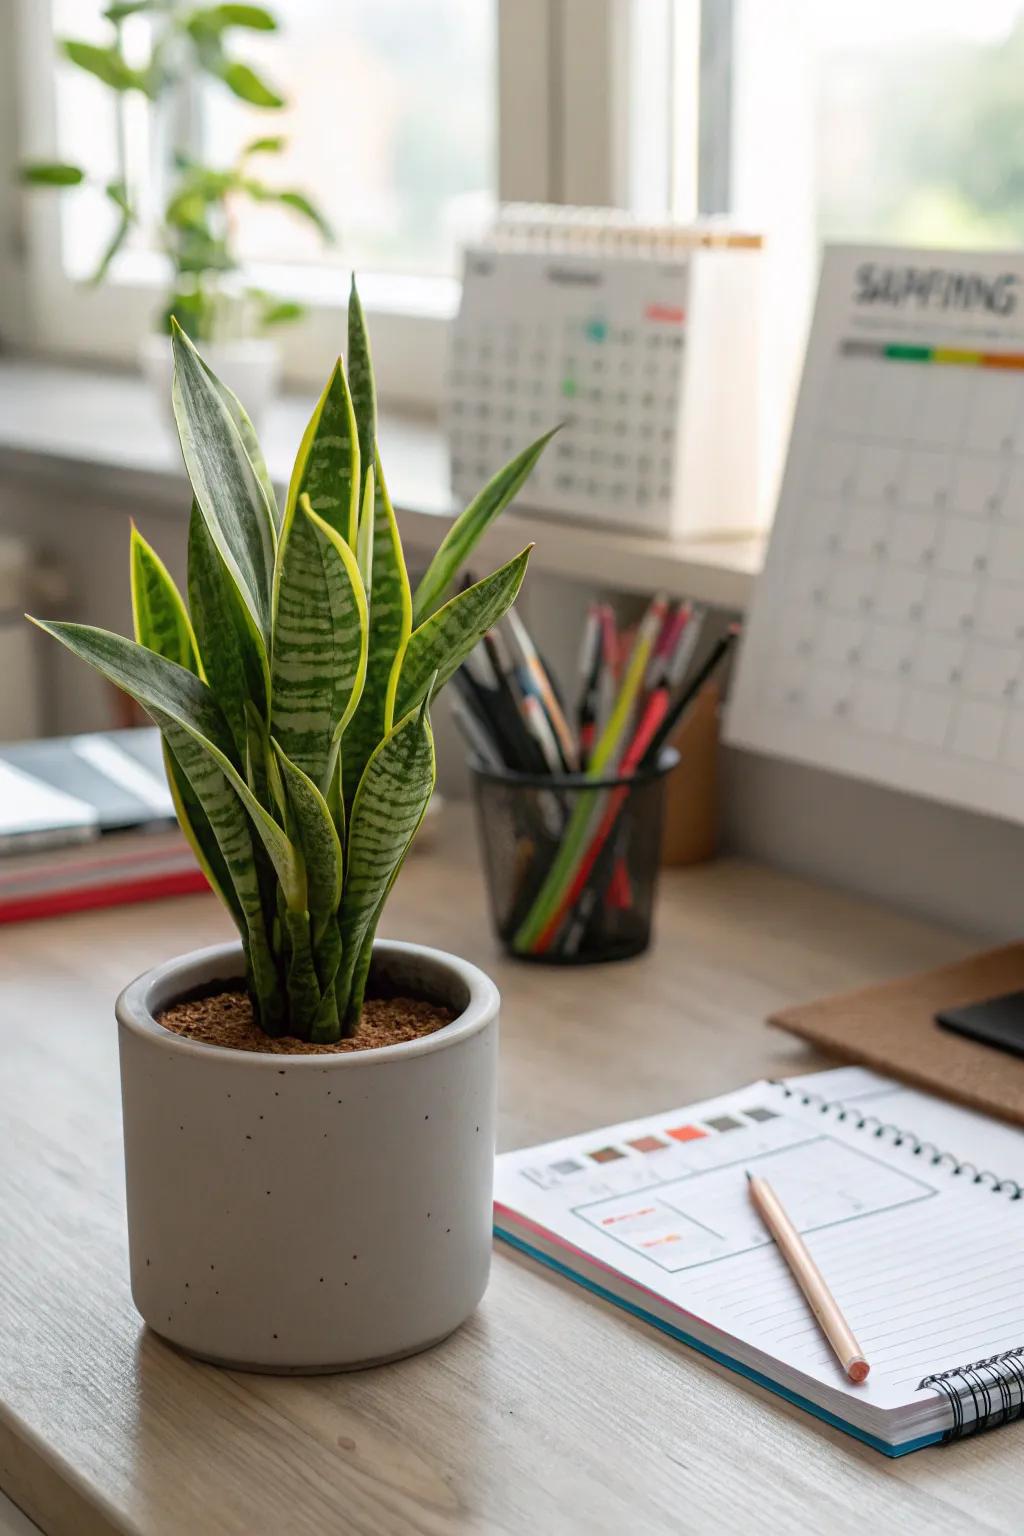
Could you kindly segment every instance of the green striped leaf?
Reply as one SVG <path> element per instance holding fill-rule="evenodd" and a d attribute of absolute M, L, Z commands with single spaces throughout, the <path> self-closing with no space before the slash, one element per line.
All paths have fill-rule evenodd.
<path fill-rule="evenodd" d="M 343 871 L 341 846 L 328 806 L 321 792 L 309 777 L 287 757 L 276 740 L 272 740 L 294 826 L 295 839 L 303 852 L 307 882 L 307 905 L 311 915 L 318 917 L 336 913 L 341 900 Z"/>
<path fill-rule="evenodd" d="M 369 623 L 365 593 L 355 557 L 342 536 L 312 510 L 307 493 L 302 493 L 298 504 L 288 501 L 275 576 L 271 706 L 271 730 L 286 756 L 318 785 L 326 783 L 332 746 L 340 738 L 358 704 L 366 673 Z"/>
<path fill-rule="evenodd" d="M 271 532 L 273 537 L 280 520 L 274 488 L 254 426 L 244 407 L 229 387 L 220 380 L 204 361 L 203 366 L 221 398 L 233 421 L 260 486 L 271 514 Z"/>
<path fill-rule="evenodd" d="M 198 675 L 201 671 L 196 640 L 185 604 L 167 569 L 133 523 L 130 538 L 130 584 L 135 638 L 141 644 Z"/>
<path fill-rule="evenodd" d="M 161 744 L 166 778 L 178 822 L 197 862 L 212 890 L 228 910 L 244 940 L 247 936 L 246 919 L 227 865 L 208 818 L 183 768 L 174 755 L 165 736 Z"/>
<path fill-rule="evenodd" d="M 247 738 L 246 703 L 250 703 L 266 718 L 270 693 L 270 667 L 263 640 L 198 506 L 193 502 L 189 528 L 188 571 L 189 608 L 195 620 L 197 642 L 203 670 L 230 726 L 240 761 L 244 763 Z"/>
<path fill-rule="evenodd" d="M 341 1021 L 343 1031 L 348 1034 L 354 1033 L 358 1027 L 365 995 L 365 990 L 372 962 L 373 946 L 378 925 L 398 872 L 397 870 L 381 898 L 368 926 L 350 978 L 347 982 L 347 997 L 344 1003 L 345 1011 Z"/>
<path fill-rule="evenodd" d="M 172 339 L 175 364 L 172 397 L 182 451 L 196 501 L 213 540 L 242 597 L 267 650 L 270 642 L 271 606 L 275 538 L 273 517 L 267 499 L 232 415 L 209 371 L 180 327 L 172 319 Z"/>
<path fill-rule="evenodd" d="M 405 717 L 385 738 L 370 757 L 356 793 L 349 822 L 347 866 L 341 920 L 343 956 L 339 979 L 339 1015 L 349 1015 L 349 992 L 363 946 L 382 901 L 393 882 L 428 805 L 435 781 L 434 750 L 426 699 L 419 710 Z"/>
<path fill-rule="evenodd" d="M 417 587 L 413 604 L 413 623 L 419 625 L 444 601 L 453 583 L 487 528 L 514 498 L 528 478 L 548 443 L 560 428 L 556 427 L 544 435 L 513 459 L 492 478 L 457 519 L 439 547 Z"/>
<path fill-rule="evenodd" d="M 411 599 L 408 577 L 394 513 L 377 456 L 374 475 L 374 533 L 372 555 L 372 579 L 369 591 L 369 640 L 366 676 L 361 700 L 345 732 L 343 762 L 345 804 L 349 808 L 369 757 L 391 727 L 393 716 L 387 713 L 390 678 L 397 656 L 403 650 L 411 629 Z"/>
<path fill-rule="evenodd" d="M 354 275 L 351 282 L 348 312 L 348 379 L 357 427 L 361 470 L 361 482 L 365 482 L 368 472 L 376 464 L 376 402 L 375 383 L 368 335 Z"/>
<path fill-rule="evenodd" d="M 332 372 L 305 431 L 293 468 L 286 504 L 286 513 L 297 504 L 303 492 L 308 495 L 313 510 L 354 548 L 356 532 L 360 478 L 360 455 L 355 414 L 344 370 L 339 359 Z"/>
<path fill-rule="evenodd" d="M 373 549 L 375 527 L 375 473 L 371 467 L 365 479 L 355 547 L 358 567 L 365 591 L 369 593 L 372 589 Z"/>
<path fill-rule="evenodd" d="M 37 621 L 47 631 L 135 699 L 163 727 L 168 721 L 177 728 L 171 745 L 191 778 L 193 772 L 176 745 L 181 734 L 197 744 L 209 757 L 242 802 L 273 863 L 290 910 L 306 909 L 306 880 L 301 855 L 251 791 L 232 758 L 233 747 L 227 723 L 210 688 L 190 672 L 123 637 L 84 625 Z"/>
<path fill-rule="evenodd" d="M 288 937 L 288 963 L 287 986 L 289 1001 L 291 1030 L 301 1038 L 310 1038 L 321 1008 L 322 996 L 314 958 L 309 913 L 288 911 L 284 924 Z"/>
<path fill-rule="evenodd" d="M 325 781 L 324 795 L 341 844 L 344 852 L 346 842 L 346 819 L 343 786 L 342 760 L 339 741 L 332 749 Z"/>
<path fill-rule="evenodd" d="M 283 1007 L 276 970 L 267 938 L 251 834 L 251 823 L 239 801 L 236 782 L 242 783 L 230 759 L 231 741 L 228 726 L 209 688 L 197 676 L 131 640 L 89 626 L 32 620 L 138 702 L 160 728 L 175 759 L 180 764 L 210 824 L 241 907 L 246 925 L 247 949 L 263 1025 L 270 1032 L 280 1032 Z"/>
<path fill-rule="evenodd" d="M 196 675 L 201 675 L 197 647 L 186 609 L 169 573 L 133 524 L 131 538 L 131 592 L 136 642 L 177 663 Z M 178 821 L 198 863 L 213 890 L 228 909 L 244 938 L 246 934 L 245 918 L 231 876 L 207 816 L 185 772 L 165 739 L 162 744 L 165 772 Z"/>
<path fill-rule="evenodd" d="M 517 597 L 527 566 L 532 544 L 494 573 L 458 594 L 411 633 L 391 682 L 391 713 L 400 717 L 415 707 L 423 697 L 432 676 L 436 673 L 435 693 L 443 686 L 488 630 L 503 616 Z"/>

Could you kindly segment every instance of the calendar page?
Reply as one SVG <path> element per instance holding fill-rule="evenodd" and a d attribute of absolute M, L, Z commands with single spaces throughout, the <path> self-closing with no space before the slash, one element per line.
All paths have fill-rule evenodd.
<path fill-rule="evenodd" d="M 1024 820 L 1024 256 L 836 246 L 826 253 L 784 480 L 764 572 L 756 586 L 730 711 L 727 735 L 732 742 L 1017 820 Z"/>
<path fill-rule="evenodd" d="M 467 252 L 462 305 L 452 334 L 448 413 L 453 489 L 466 500 L 515 453 L 558 422 L 564 429 L 538 464 L 520 498 L 524 503 L 657 531 L 670 523 L 676 490 L 678 434 L 689 296 L 689 259 L 658 261 L 636 257 L 613 261 L 600 256 L 480 250 Z"/>

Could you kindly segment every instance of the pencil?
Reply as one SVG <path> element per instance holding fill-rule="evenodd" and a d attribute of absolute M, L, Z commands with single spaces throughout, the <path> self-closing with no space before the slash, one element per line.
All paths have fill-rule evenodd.
<path fill-rule="evenodd" d="M 550 680 L 526 627 L 514 609 L 510 609 L 505 617 L 523 659 L 525 667 L 532 679 L 555 734 L 567 769 L 571 772 L 577 765 L 576 746 Z"/>
<path fill-rule="evenodd" d="M 452 715 L 459 730 L 470 749 L 485 766 L 492 768 L 499 768 L 505 765 L 495 744 L 477 717 L 471 713 L 458 694 L 451 694 L 450 699 Z"/>
<path fill-rule="evenodd" d="M 523 698 L 523 717 L 527 727 L 540 749 L 549 772 L 554 775 L 560 775 L 563 771 L 563 763 L 557 742 L 548 717 L 540 700 L 535 694 L 530 694 Z"/>
<path fill-rule="evenodd" d="M 683 716 L 693 703 L 711 676 L 728 652 L 739 634 L 738 626 L 732 626 L 728 632 L 719 639 L 700 668 L 668 710 L 646 749 L 641 766 L 647 766 L 657 762 L 661 749 L 680 723 Z"/>
<path fill-rule="evenodd" d="M 536 941 L 534 953 L 544 953 L 552 946 L 566 917 L 582 895 L 599 855 L 615 826 L 623 805 L 630 791 L 628 785 L 623 784 L 610 791 L 596 828 L 569 885 Z M 625 779 L 633 776 L 643 758 L 649 743 L 663 718 L 667 704 L 667 689 L 658 689 L 652 696 L 619 770 L 619 775 Z"/>
<path fill-rule="evenodd" d="M 870 1366 L 822 1275 L 772 1187 L 766 1180 L 746 1172 L 752 1202 L 801 1289 L 820 1327 L 849 1379 L 859 1385 L 868 1377 Z"/>
<path fill-rule="evenodd" d="M 577 734 L 580 768 L 585 770 L 594 741 L 598 706 L 598 685 L 602 656 L 602 644 L 601 625 L 598 606 L 594 603 L 589 610 L 581 644 L 579 664 L 580 692 L 576 710 Z"/>

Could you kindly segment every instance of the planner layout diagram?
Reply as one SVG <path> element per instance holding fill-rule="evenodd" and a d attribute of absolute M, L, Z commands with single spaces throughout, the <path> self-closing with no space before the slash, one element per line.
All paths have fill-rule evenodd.
<path fill-rule="evenodd" d="M 1020 256 L 839 247 L 827 251 L 784 480 L 766 564 L 748 622 L 729 723 L 729 738 L 743 745 L 1019 819 L 1024 811 L 1024 263 Z"/>

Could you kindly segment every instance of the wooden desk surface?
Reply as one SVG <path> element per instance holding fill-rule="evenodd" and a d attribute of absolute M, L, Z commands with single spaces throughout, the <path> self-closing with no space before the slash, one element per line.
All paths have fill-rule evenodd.
<path fill-rule="evenodd" d="M 128 1292 L 113 997 L 126 980 L 158 959 L 226 936 L 229 926 L 212 898 L 199 897 L 3 930 L 0 939 L 0 1484 L 48 1533 L 276 1536 L 402 1536 L 720 1533 L 724 1531 L 962 1533 L 1021 1531 L 1022 1428 L 890 1462 L 498 1245 L 490 1288 L 475 1318 L 435 1351 L 389 1367 L 336 1378 L 284 1379 L 229 1373 L 191 1362 L 145 1332 Z M 489 969 L 504 993 L 500 1141 L 508 1147 L 685 1103 L 759 1077 L 812 1069 L 824 1063 L 796 1041 L 761 1024 L 779 1004 L 954 958 L 971 947 L 963 938 L 763 869 L 728 861 L 665 878 L 657 944 L 650 956 L 616 967 L 576 970 L 515 965 L 499 957 L 489 931 L 466 811 L 448 809 L 433 849 L 409 861 L 389 908 L 384 931 L 457 950 Z"/>

